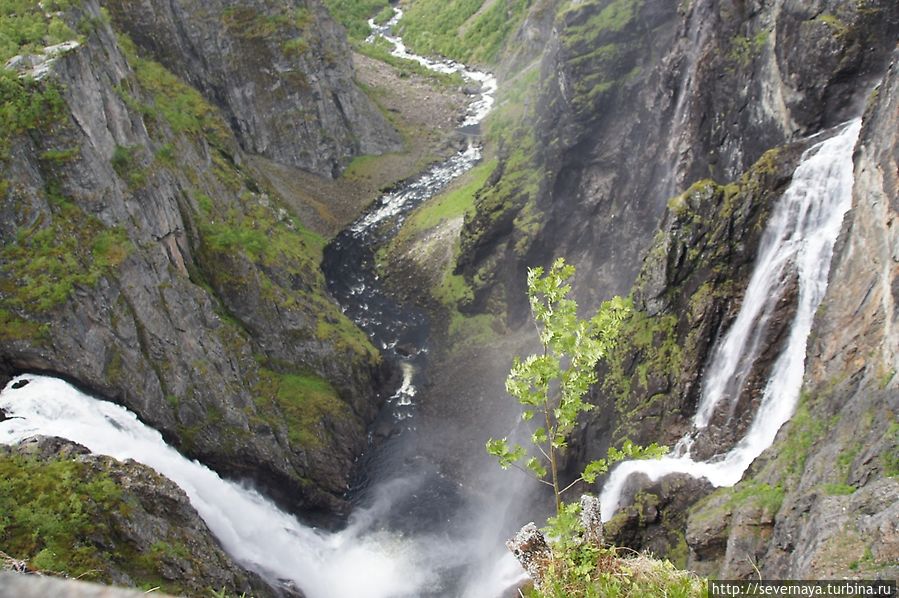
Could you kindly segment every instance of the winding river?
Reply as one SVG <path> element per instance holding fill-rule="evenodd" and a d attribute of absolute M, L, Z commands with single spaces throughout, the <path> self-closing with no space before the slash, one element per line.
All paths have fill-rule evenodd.
<path fill-rule="evenodd" d="M 382 288 L 375 267 L 375 251 L 392 238 L 410 212 L 474 166 L 481 158 L 477 127 L 493 106 L 496 81 L 493 76 L 451 61 L 430 59 L 412 54 L 391 31 L 403 14 L 396 8 L 394 18 L 384 25 L 370 23 L 374 36 L 382 36 L 394 45 L 393 54 L 443 73 L 458 73 L 477 89 L 458 130 L 467 137 L 466 148 L 385 194 L 326 248 L 323 264 L 330 290 L 348 316 L 354 320 L 403 374 L 402 384 L 385 406 L 376 427 L 386 431 L 387 439 L 362 460 L 352 494 L 355 509 L 345 529 L 334 532 L 307 527 L 254 490 L 224 479 L 198 462 L 185 459 L 133 413 L 120 406 L 90 397 L 61 380 L 35 375 L 18 376 L 0 394 L 0 405 L 12 418 L 0 425 L 0 443 L 10 444 L 38 434 L 64 437 L 88 447 L 92 452 L 145 463 L 178 484 L 227 551 L 239 562 L 276 585 L 290 579 L 310 598 L 395 598 L 429 596 L 464 596 L 472 598 L 495 598 L 515 587 L 524 573 L 502 545 L 502 539 L 474 516 L 457 483 L 443 475 L 435 465 L 419 460 L 411 468 L 402 455 L 416 434 L 416 398 L 424 382 L 429 328 L 424 312 L 397 302 Z"/>

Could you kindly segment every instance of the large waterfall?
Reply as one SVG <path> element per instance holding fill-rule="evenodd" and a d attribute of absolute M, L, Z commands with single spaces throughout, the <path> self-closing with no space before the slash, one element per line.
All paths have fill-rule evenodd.
<path fill-rule="evenodd" d="M 503 506 L 463 510 L 452 503 L 454 496 L 437 505 L 432 496 L 420 498 L 421 510 L 432 510 L 431 520 L 444 519 L 441 529 L 424 528 L 408 534 L 392 524 L 400 518 L 412 519 L 410 513 L 394 513 L 408 504 L 395 499 L 414 495 L 435 481 L 434 471 L 410 470 L 382 455 L 379 469 L 401 477 L 381 477 L 369 490 L 368 506 L 354 510 L 347 528 L 337 533 L 306 527 L 256 491 L 227 480 L 168 446 L 159 433 L 140 422 L 135 414 L 122 407 L 90 397 L 59 379 L 25 374 L 12 382 L 0 395 L 0 407 L 13 418 L 0 424 L 0 443 L 11 444 L 33 435 L 59 436 L 84 445 L 93 452 L 121 459 L 130 458 L 149 466 L 178 484 L 228 553 L 240 563 L 273 582 L 292 580 L 309 598 L 391 598 L 457 595 L 473 598 L 494 598 L 520 582 L 524 571 L 498 539 L 503 532 L 496 528 Z M 329 247 L 323 269 L 341 274 L 329 276 L 330 289 L 349 315 L 402 368 L 403 386 L 388 401 L 387 416 L 410 435 L 416 394 L 425 352 L 426 324 L 422 315 L 394 302 L 380 287 L 374 265 L 374 249 L 396 231 L 405 216 L 479 162 L 482 148 L 470 137 L 466 148 L 385 194 Z M 411 54 L 391 30 L 403 13 L 395 8 L 395 18 L 382 27 L 371 23 L 375 35 L 383 36 L 394 45 L 393 54 L 443 73 L 458 73 L 481 90 L 474 95 L 460 127 L 463 133 L 472 136 L 493 105 L 497 82 L 491 74 L 470 69 L 454 61 L 429 59 Z M 391 441 L 403 442 L 397 434 Z"/>
<path fill-rule="evenodd" d="M 82 444 L 93 452 L 123 460 L 129 458 L 149 466 L 173 481 L 185 491 L 193 505 L 229 554 L 246 567 L 257 571 L 270 580 L 292 580 L 311 598 L 366 596 L 377 598 L 421 595 L 432 577 L 420 547 L 397 536 L 371 534 L 361 535 L 361 525 L 351 525 L 340 533 L 325 533 L 303 525 L 257 492 L 226 480 L 196 461 L 188 460 L 166 444 L 159 432 L 140 422 L 135 414 L 120 406 L 87 396 L 65 382 L 54 378 L 26 375 L 13 380 L 0 395 L 0 407 L 12 418 L 0 425 L 0 443 L 11 444 L 34 435 L 58 436 Z M 28 381 L 26 386 L 16 389 L 23 381 Z"/>
<path fill-rule="evenodd" d="M 850 207 L 853 178 L 852 152 L 861 127 L 860 119 L 846 124 L 839 134 L 808 149 L 794 173 L 791 184 L 778 203 L 764 233 L 752 275 L 736 320 L 718 346 L 706 373 L 699 407 L 693 421 L 694 430 L 678 443 L 673 455 L 654 460 L 625 462 L 616 468 L 604 484 L 601 497 L 603 519 L 607 520 L 615 513 L 629 476 L 640 473 L 655 481 L 668 474 L 680 473 L 707 478 L 714 486 L 731 486 L 738 482 L 754 459 L 772 444 L 779 429 L 792 416 L 797 404 L 803 377 L 807 341 L 815 313 L 825 294 L 833 249 L 845 214 Z M 723 401 L 736 397 L 759 352 L 761 332 L 781 296 L 782 285 L 792 278 L 799 278 L 798 304 L 788 338 L 775 364 L 748 432 L 730 451 L 705 461 L 696 461 L 690 457 L 691 439 L 708 426 L 711 416 Z"/>

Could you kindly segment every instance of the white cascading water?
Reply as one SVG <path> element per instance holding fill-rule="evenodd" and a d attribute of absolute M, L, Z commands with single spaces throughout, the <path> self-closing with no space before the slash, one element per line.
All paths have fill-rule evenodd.
<path fill-rule="evenodd" d="M 271 580 L 292 580 L 311 598 L 346 598 L 360 596 L 379 598 L 420 595 L 434 579 L 417 539 L 412 541 L 387 534 L 359 533 L 362 525 L 351 525 L 343 532 L 327 533 L 303 525 L 257 492 L 226 480 L 198 462 L 189 460 L 165 443 L 160 433 L 139 421 L 135 414 L 120 406 L 90 397 L 63 381 L 49 377 L 25 375 L 14 379 L 0 394 L 0 407 L 12 418 L 0 424 L 0 443 L 13 444 L 35 435 L 58 436 L 84 445 L 94 453 L 106 455 L 122 460 L 130 458 L 151 467 L 180 486 L 188 496 L 191 503 L 229 554 L 242 564 Z M 18 390 L 12 387 L 23 379 L 29 383 Z M 358 520 L 364 520 L 366 513 L 359 513 Z"/>
<path fill-rule="evenodd" d="M 622 492 L 631 474 L 642 473 L 654 481 L 675 472 L 706 478 L 716 487 L 731 486 L 737 483 L 751 463 L 772 444 L 779 430 L 795 411 L 802 383 L 807 342 L 814 315 L 825 294 L 833 250 L 845 214 L 850 207 L 853 182 L 852 152 L 861 127 L 860 118 L 847 124 L 839 134 L 808 149 L 794 173 L 791 184 L 778 203 L 764 233 L 755 267 L 738 316 L 719 346 L 709 367 L 694 422 L 694 430 L 679 442 L 674 455 L 654 460 L 628 461 L 616 467 L 603 486 L 601 497 L 602 517 L 607 521 L 617 510 Z M 694 461 L 689 454 L 691 440 L 697 432 L 705 428 L 716 409 L 728 397 L 735 397 L 757 355 L 760 333 L 781 295 L 779 285 L 785 284 L 789 267 L 798 275 L 799 289 L 797 310 L 785 345 L 774 366 L 749 430 L 733 449 L 706 461 Z"/>
<path fill-rule="evenodd" d="M 13 444 L 34 435 L 59 436 L 86 446 L 93 453 L 134 460 L 149 466 L 179 485 L 226 551 L 238 562 L 276 584 L 282 580 L 292 581 L 310 598 L 411 598 L 440 592 L 440 577 L 453 568 L 469 566 L 474 544 L 492 545 L 496 531 L 486 525 L 478 527 L 486 538 L 451 540 L 442 532 L 425 530 L 413 537 L 381 529 L 376 522 L 392 496 L 415 492 L 415 479 L 399 479 L 382 484 L 372 507 L 354 512 L 345 531 L 327 532 L 303 525 L 258 492 L 222 478 L 198 462 L 187 459 L 167 444 L 158 432 L 139 421 L 136 415 L 123 407 L 87 396 L 61 379 L 26 374 L 13 380 L 0 394 L 0 406 L 10 418 L 0 424 L 0 444 Z M 410 197 L 430 193 L 471 168 L 481 158 L 480 147 L 471 141 L 466 150 L 432 167 L 420 177 L 385 197 L 356 227 L 372 227 L 400 213 Z M 438 72 L 457 73 L 481 87 L 469 106 L 461 127 L 476 127 L 492 108 L 497 84 L 493 75 L 469 69 L 452 61 L 428 59 L 408 53 L 401 39 L 389 33 L 403 13 L 395 8 L 395 17 L 383 27 L 371 23 L 373 31 L 395 45 L 392 54 L 415 61 Z M 460 592 L 467 598 L 493 598 L 522 582 L 524 573 L 512 555 L 504 550 L 494 555 L 483 552 L 487 560 Z M 413 367 L 403 363 L 403 383 L 398 395 L 400 405 L 409 405 L 415 394 Z M 27 379 L 27 386 L 13 388 Z"/>

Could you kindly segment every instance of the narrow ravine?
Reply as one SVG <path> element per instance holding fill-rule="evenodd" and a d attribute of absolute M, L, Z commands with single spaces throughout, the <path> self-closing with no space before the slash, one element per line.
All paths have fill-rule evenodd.
<path fill-rule="evenodd" d="M 424 381 L 427 354 L 428 322 L 424 312 L 394 300 L 381 286 L 375 267 L 375 252 L 397 232 L 407 214 L 474 166 L 481 158 L 477 127 L 492 107 L 496 83 L 492 76 L 451 61 L 433 60 L 411 54 L 391 30 L 403 13 L 395 8 L 395 18 L 383 26 L 372 25 L 373 31 L 394 43 L 394 53 L 442 73 L 458 72 L 478 90 L 458 128 L 466 148 L 389 191 L 326 248 L 323 266 L 331 291 L 342 307 L 403 374 L 402 384 L 389 400 L 375 426 L 387 439 L 360 462 L 359 475 L 351 494 L 356 507 L 344 530 L 333 532 L 308 527 L 257 492 L 225 479 L 196 461 L 186 459 L 128 409 L 87 395 L 60 379 L 34 375 L 18 376 L 0 394 L 0 406 L 10 418 L 0 425 L 0 443 L 12 444 L 34 435 L 60 436 L 85 446 L 92 452 L 146 464 L 178 484 L 229 554 L 247 568 L 258 572 L 275 586 L 288 581 L 310 598 L 395 598 L 450 595 L 492 598 L 515 586 L 523 573 L 509 553 L 497 558 L 497 538 L 474 535 L 458 485 L 425 460 L 410 469 L 400 456 L 416 434 L 415 399 Z"/>
<path fill-rule="evenodd" d="M 861 128 L 861 120 L 857 119 L 845 125 L 840 133 L 811 147 L 805 152 L 789 187 L 779 201 L 766 227 L 753 272 L 737 318 L 716 349 L 706 374 L 699 406 L 693 420 L 693 430 L 678 442 L 672 455 L 656 460 L 626 462 L 617 467 L 604 484 L 601 496 L 603 520 L 608 520 L 615 514 L 629 476 L 643 473 L 653 481 L 675 472 L 708 479 L 715 486 L 731 486 L 737 483 L 751 463 L 773 443 L 778 431 L 791 417 L 797 406 L 803 377 L 807 343 L 815 313 L 825 294 L 833 250 L 845 214 L 851 206 L 853 179 L 852 153 Z M 706 429 L 714 412 L 739 395 L 739 391 L 758 356 L 761 334 L 783 293 L 783 287 L 796 277 L 799 283 L 798 306 L 784 347 L 775 363 L 749 430 L 731 450 L 702 461 L 691 459 L 690 449 L 696 437 Z"/>

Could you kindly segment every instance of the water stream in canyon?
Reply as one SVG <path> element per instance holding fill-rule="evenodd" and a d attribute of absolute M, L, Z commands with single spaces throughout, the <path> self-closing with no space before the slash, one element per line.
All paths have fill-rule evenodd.
<path fill-rule="evenodd" d="M 693 420 L 693 430 L 680 441 L 671 455 L 657 460 L 633 461 L 619 465 L 604 484 L 601 496 L 603 520 L 613 517 L 631 475 L 644 473 L 652 482 L 675 472 L 708 479 L 715 486 L 731 486 L 737 483 L 751 463 L 774 442 L 777 432 L 795 411 L 803 378 L 807 343 L 815 313 L 825 294 L 833 250 L 845 214 L 851 206 L 853 175 L 852 153 L 861 127 L 860 118 L 845 125 L 840 133 L 811 147 L 805 152 L 788 188 L 775 207 L 762 239 L 753 272 L 736 319 L 717 347 L 706 373 L 699 406 Z M 695 438 L 707 428 L 714 412 L 736 398 L 758 357 L 764 330 L 783 296 L 786 285 L 798 278 L 799 288 L 797 309 L 789 329 L 789 335 L 774 365 L 748 432 L 729 452 L 702 461 L 691 458 L 690 450 Z"/>
<path fill-rule="evenodd" d="M 425 381 L 428 329 L 427 315 L 412 306 L 398 303 L 383 288 L 376 270 L 375 254 L 399 229 L 407 214 L 473 167 L 481 158 L 477 127 L 492 107 L 497 83 L 493 76 L 447 60 L 434 60 L 408 53 L 401 39 L 390 33 L 403 14 L 396 8 L 394 18 L 383 26 L 370 23 L 374 35 L 387 39 L 394 47 L 393 54 L 442 73 L 458 73 L 473 87 L 478 87 L 458 128 L 466 141 L 464 149 L 387 193 L 327 247 L 322 265 L 333 297 L 403 374 L 402 384 L 388 402 L 373 429 L 382 429 L 387 439 L 362 460 L 352 494 L 355 509 L 345 529 L 333 533 L 305 526 L 254 490 L 223 479 L 200 463 L 188 460 L 166 444 L 159 433 L 140 422 L 134 413 L 114 404 L 92 398 L 60 380 L 36 375 L 19 376 L 0 395 L 0 405 L 12 418 L 0 426 L 0 442 L 10 444 L 37 434 L 63 437 L 83 445 L 95 453 L 146 463 L 179 485 L 222 544 L 236 560 L 271 581 L 290 580 L 310 598 L 449 596 L 494 598 L 518 583 L 524 573 L 502 545 L 502 537 L 487 519 L 497 520 L 496 512 L 480 512 L 480 521 L 454 482 L 425 460 L 410 468 L 400 455 L 417 432 L 416 397 Z"/>
<path fill-rule="evenodd" d="M 332 295 L 402 374 L 402 381 L 374 427 L 382 436 L 375 449 L 363 457 L 351 494 L 355 509 L 343 531 L 324 531 L 304 525 L 256 491 L 227 480 L 168 446 L 159 434 L 122 407 L 87 396 L 63 381 L 36 375 L 22 375 L 0 392 L 0 407 L 15 418 L 0 424 L 0 443 L 12 444 L 35 434 L 60 436 L 84 445 L 94 452 L 145 463 L 178 484 L 227 551 L 238 561 L 272 581 L 291 580 L 310 598 L 449 596 L 496 598 L 520 582 L 523 572 L 502 545 L 502 499 L 493 496 L 490 509 L 479 509 L 438 466 L 423 460 L 410 468 L 403 450 L 420 432 L 417 405 L 426 387 L 428 321 L 425 312 L 397 301 L 385 290 L 376 270 L 376 251 L 390 240 L 413 209 L 445 188 L 481 160 L 476 128 L 493 106 L 496 79 L 452 61 L 434 60 L 411 54 L 392 30 L 403 14 L 396 8 L 394 18 L 384 25 L 371 24 L 374 34 L 393 43 L 393 54 L 443 73 L 458 73 L 479 88 L 459 126 L 466 140 L 464 149 L 388 192 L 326 248 L 323 266 Z M 803 373 L 806 343 L 813 317 L 825 290 L 833 246 L 851 195 L 852 177 L 851 151 L 861 125 L 856 120 L 835 136 L 807 150 L 791 184 L 771 218 L 739 316 L 722 341 L 709 368 L 692 435 L 685 437 L 670 458 L 620 464 L 605 484 L 602 495 L 604 519 L 612 516 L 631 473 L 642 473 L 654 479 L 675 471 L 708 478 L 715 486 L 736 484 L 750 462 L 772 443 L 779 428 L 794 412 Z M 689 447 L 695 434 L 700 434 L 751 365 L 760 322 L 770 315 L 779 287 L 793 272 L 799 278 L 799 305 L 785 348 L 776 363 L 749 432 L 732 450 L 707 461 L 691 460 Z M 511 480 L 502 494 L 516 495 Z"/>

